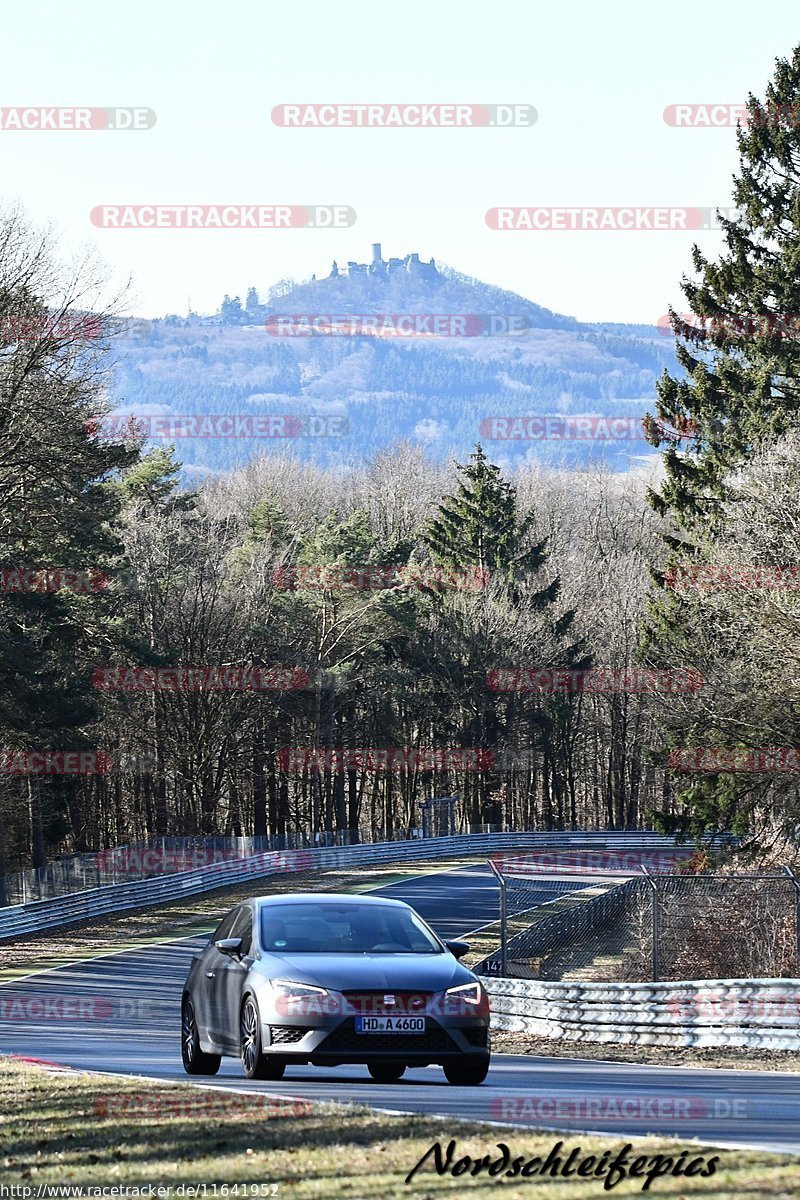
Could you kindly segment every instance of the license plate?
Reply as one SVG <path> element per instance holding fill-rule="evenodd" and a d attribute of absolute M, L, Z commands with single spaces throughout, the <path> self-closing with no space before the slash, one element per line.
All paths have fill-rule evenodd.
<path fill-rule="evenodd" d="M 366 1017 L 355 1017 L 355 1027 L 357 1033 L 425 1033 L 425 1017 L 382 1016 Z"/>

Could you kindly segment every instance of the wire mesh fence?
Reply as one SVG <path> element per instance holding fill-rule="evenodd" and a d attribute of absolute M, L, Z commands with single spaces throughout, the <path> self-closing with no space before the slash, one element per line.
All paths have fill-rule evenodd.
<path fill-rule="evenodd" d="M 737 978 L 800 977 L 800 881 L 789 871 L 779 874 L 704 873 L 655 875 L 645 869 L 624 879 L 617 873 L 548 880 L 544 875 L 501 873 L 501 889 L 505 894 L 505 921 L 497 924 L 497 947 L 477 965 L 482 973 L 543 980 L 633 982 Z M 557 885 L 561 894 L 546 893 Z"/>
<path fill-rule="evenodd" d="M 652 979 L 667 981 L 709 978 L 742 978 L 797 977 L 800 972 L 800 882 L 790 873 L 776 874 L 707 874 L 685 877 L 675 875 L 647 878 L 626 914 L 628 944 L 624 958 L 624 980 Z"/>

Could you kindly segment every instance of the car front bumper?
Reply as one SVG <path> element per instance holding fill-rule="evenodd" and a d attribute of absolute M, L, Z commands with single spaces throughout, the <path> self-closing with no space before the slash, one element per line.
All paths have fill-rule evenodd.
<path fill-rule="evenodd" d="M 319 1065 L 361 1064 L 380 1060 L 401 1061 L 409 1065 L 439 1065 L 455 1059 L 488 1057 L 490 1049 L 489 1023 L 479 1019 L 442 1022 L 428 1016 L 425 1020 L 425 1031 L 420 1033 L 362 1033 L 355 1030 L 355 1017 L 330 1018 L 311 1027 L 299 1021 L 293 1024 L 284 1020 L 272 1025 L 267 1019 L 263 1022 L 262 1045 L 264 1054 L 280 1057 L 292 1062 Z"/>

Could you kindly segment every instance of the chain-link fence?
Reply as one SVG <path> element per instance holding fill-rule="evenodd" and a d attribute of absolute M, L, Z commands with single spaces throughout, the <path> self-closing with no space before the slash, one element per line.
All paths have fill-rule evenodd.
<path fill-rule="evenodd" d="M 736 978 L 798 977 L 800 973 L 800 881 L 788 871 L 782 874 L 718 874 L 651 876 L 638 886 L 635 900 L 626 906 L 626 944 L 621 979 L 634 981 L 651 979 L 665 981 Z"/>
<path fill-rule="evenodd" d="M 800 977 L 800 881 L 789 871 L 773 875 L 729 873 L 653 874 L 645 868 L 626 878 L 610 872 L 594 877 L 582 875 L 556 881 L 541 874 L 514 875 L 497 872 L 501 889 L 501 921 L 496 925 L 494 949 L 481 960 L 477 969 L 483 973 L 539 980 L 633 982 L 736 978 Z M 562 894 L 547 898 L 545 889 L 557 886 Z"/>

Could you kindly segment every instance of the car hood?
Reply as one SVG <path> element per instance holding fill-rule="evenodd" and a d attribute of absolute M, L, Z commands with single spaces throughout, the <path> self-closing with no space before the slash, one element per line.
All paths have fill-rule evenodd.
<path fill-rule="evenodd" d="M 260 972 L 271 978 L 282 978 L 293 982 L 315 984 L 338 992 L 369 989 L 403 991 L 413 990 L 438 992 L 457 985 L 472 982 L 476 976 L 451 955 L 394 954 L 390 955 L 372 954 L 329 955 L 321 954 L 291 954 L 283 956 L 265 953 L 259 964 Z"/>

